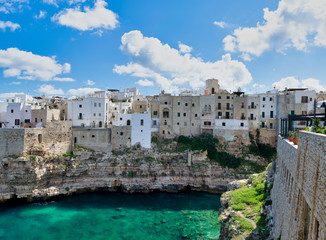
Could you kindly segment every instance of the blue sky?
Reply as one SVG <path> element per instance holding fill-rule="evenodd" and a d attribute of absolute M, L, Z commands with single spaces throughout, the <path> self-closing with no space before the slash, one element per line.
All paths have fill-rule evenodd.
<path fill-rule="evenodd" d="M 222 87 L 231 90 L 240 87 L 249 93 L 262 92 L 276 87 L 282 90 L 286 87 L 308 87 L 320 91 L 326 91 L 326 70 L 325 66 L 326 46 L 326 2 L 318 0 L 283 0 L 279 1 L 263 0 L 204 0 L 154 0 L 42 0 L 38 1 L 18 0 L 0 1 L 0 98 L 16 92 L 24 92 L 36 96 L 43 94 L 73 96 L 82 95 L 98 89 L 116 88 L 122 90 L 126 87 L 137 86 L 144 95 L 156 94 L 163 90 L 174 93 L 189 89 L 202 89 L 206 78 L 219 78 Z"/>

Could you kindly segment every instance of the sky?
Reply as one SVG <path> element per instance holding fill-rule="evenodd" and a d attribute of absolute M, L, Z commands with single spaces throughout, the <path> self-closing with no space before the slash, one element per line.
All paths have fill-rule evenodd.
<path fill-rule="evenodd" d="M 326 91 L 326 1 L 316 0 L 218 0 L 154 0 L 0 0 L 0 99 L 14 94 L 23 92 L 35 96 L 47 95 L 74 96 L 82 96 L 97 90 L 114 89 L 121 89 L 137 86 L 143 95 L 159 94 L 162 90 L 175 94 L 188 90 L 200 90 L 204 88 L 206 79 L 213 78 L 219 79 L 221 87 L 231 91 L 241 88 L 247 93 L 259 93 L 275 88 L 282 90 L 286 87 L 306 87 L 320 91 Z"/>

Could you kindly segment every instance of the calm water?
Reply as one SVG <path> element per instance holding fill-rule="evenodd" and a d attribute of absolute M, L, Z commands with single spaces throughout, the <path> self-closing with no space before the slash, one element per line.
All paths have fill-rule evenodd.
<path fill-rule="evenodd" d="M 107 193 L 103 194 L 93 193 L 70 197 L 62 200 L 43 203 L 34 203 L 12 208 L 0 208 L 0 239 L 17 240 L 31 239 L 40 240 L 58 240 L 65 239 L 69 240 L 92 239 L 124 239 L 133 240 L 156 239 L 218 239 L 220 226 L 218 222 L 218 210 L 220 206 L 219 196 L 215 195 L 199 193 L 176 194 L 156 193 L 145 195 L 140 194 L 130 195 L 119 193 Z"/>

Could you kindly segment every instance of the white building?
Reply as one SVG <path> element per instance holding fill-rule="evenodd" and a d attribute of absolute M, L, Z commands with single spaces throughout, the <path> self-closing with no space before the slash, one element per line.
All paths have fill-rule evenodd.
<path fill-rule="evenodd" d="M 268 91 L 265 93 L 259 94 L 259 105 L 261 128 L 266 128 L 268 124 L 268 128 L 272 129 L 276 128 L 273 126 L 273 122 L 267 121 L 267 119 L 276 119 L 277 107 L 277 97 L 278 91 L 279 90 L 275 89 L 274 90 Z"/>
<path fill-rule="evenodd" d="M 28 95 L 24 94 L 16 94 L 14 97 L 5 99 L 7 103 L 6 120 L 4 126 L 7 128 L 21 128 L 23 122 L 24 123 L 30 123 L 31 121 L 31 107 L 30 103 L 32 102 L 32 97 Z"/>
<path fill-rule="evenodd" d="M 113 125 L 118 126 L 131 126 L 131 145 L 136 145 L 134 144 L 140 143 L 142 147 L 147 148 L 151 148 L 151 135 L 153 123 L 156 120 L 152 121 L 150 113 L 134 113 L 132 114 L 118 114 L 118 120 L 114 122 L 113 121 Z M 157 121 L 156 119 L 157 123 L 158 125 L 158 119 Z"/>
<path fill-rule="evenodd" d="M 73 99 L 68 101 L 68 112 L 67 116 L 69 120 L 72 120 L 72 126 L 85 127 L 102 128 L 108 126 L 108 113 L 110 102 L 109 98 L 106 97 L 105 91 L 100 91 L 93 94 L 83 98 L 79 98 Z"/>

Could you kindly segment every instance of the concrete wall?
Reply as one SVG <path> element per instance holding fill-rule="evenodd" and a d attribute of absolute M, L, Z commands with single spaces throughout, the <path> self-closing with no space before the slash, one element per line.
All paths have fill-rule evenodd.
<path fill-rule="evenodd" d="M 272 201 L 274 225 L 274 239 L 281 237 L 281 239 L 299 239 L 297 240 L 311 239 L 326 240 L 326 141 L 326 135 L 305 132 L 301 131 L 299 134 L 299 145 L 295 146 L 291 143 L 279 137 L 278 139 L 276 167 L 274 186 L 272 190 Z"/>
<path fill-rule="evenodd" d="M 24 139 L 25 129 L 0 129 L 0 157 L 8 156 L 9 155 L 13 155 L 17 156 L 21 155 L 24 149 Z"/>
<path fill-rule="evenodd" d="M 75 145 L 77 145 L 97 151 L 108 152 L 112 151 L 111 138 L 111 128 L 98 129 L 86 128 L 73 128 L 73 140 Z"/>
<path fill-rule="evenodd" d="M 111 132 L 111 136 L 112 150 L 118 150 L 131 147 L 131 126 L 118 126 L 112 125 L 111 127 L 112 131 Z"/>

